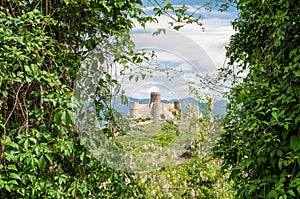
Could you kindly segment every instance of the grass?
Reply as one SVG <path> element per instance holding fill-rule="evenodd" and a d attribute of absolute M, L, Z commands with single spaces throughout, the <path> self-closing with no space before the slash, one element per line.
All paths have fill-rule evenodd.
<path fill-rule="evenodd" d="M 173 163 L 181 163 L 185 161 L 185 158 L 182 158 L 181 155 L 187 152 L 190 144 L 194 136 L 194 133 L 190 133 L 187 126 L 178 126 L 161 121 L 147 121 L 150 123 L 144 124 L 139 124 L 139 123 L 131 125 L 130 129 L 127 133 L 116 138 L 119 143 L 123 146 L 123 148 L 127 153 L 136 155 L 136 157 L 146 157 L 144 164 L 158 162 L 156 166 Z"/>

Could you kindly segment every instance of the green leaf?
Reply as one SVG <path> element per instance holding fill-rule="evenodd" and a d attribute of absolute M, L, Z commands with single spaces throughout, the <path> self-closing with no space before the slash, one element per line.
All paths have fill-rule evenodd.
<path fill-rule="evenodd" d="M 172 28 L 178 31 L 181 27 L 182 29 L 183 25 L 178 25 L 180 26 L 175 26 Z"/>
<path fill-rule="evenodd" d="M 292 196 L 296 197 L 296 195 L 293 190 L 288 190 L 288 194 Z"/>
<path fill-rule="evenodd" d="M 128 103 L 128 99 L 125 95 L 121 95 L 121 103 L 125 105 L 129 104 Z"/>
<path fill-rule="evenodd" d="M 12 178 L 16 179 L 21 180 L 20 176 L 18 174 L 14 173 L 10 173 L 9 177 Z"/>
<path fill-rule="evenodd" d="M 75 124 L 76 120 L 75 115 L 75 113 L 68 109 L 67 108 L 66 113 L 68 118 L 68 122 L 71 123 Z"/>
<path fill-rule="evenodd" d="M 31 137 L 31 138 L 28 139 L 33 142 L 35 145 L 37 142 L 37 140 L 36 139 Z"/>
<path fill-rule="evenodd" d="M 174 7 L 173 6 L 170 2 L 165 2 L 165 5 L 164 9 L 166 10 L 170 10 L 174 11 Z"/>
<path fill-rule="evenodd" d="M 46 161 L 44 155 L 42 155 L 39 159 L 38 163 L 40 171 L 41 170 L 43 170 L 44 169 L 46 165 Z"/>
<path fill-rule="evenodd" d="M 67 121 L 66 111 L 63 111 L 63 112 L 61 116 L 61 120 L 62 124 L 66 126 L 68 122 Z"/>
<path fill-rule="evenodd" d="M 27 73 L 31 73 L 31 70 L 29 66 L 28 65 L 24 65 L 24 68 Z"/>
<path fill-rule="evenodd" d="M 11 180 L 7 183 L 10 184 L 18 185 L 18 182 L 15 180 Z"/>
<path fill-rule="evenodd" d="M 5 143 L 5 144 L 14 148 L 17 149 L 19 148 L 19 145 L 13 142 L 9 142 L 11 141 Z"/>
<path fill-rule="evenodd" d="M 135 75 L 130 75 L 129 77 L 129 81 L 131 81 L 134 76 Z"/>
<path fill-rule="evenodd" d="M 274 190 L 271 190 L 268 194 L 268 198 L 278 198 L 278 192 Z"/>
<path fill-rule="evenodd" d="M 83 160 L 85 155 L 84 151 L 82 154 L 81 152 L 80 159 L 82 162 Z"/>
<path fill-rule="evenodd" d="M 1 187 L 6 184 L 6 181 L 0 180 L 0 187 Z"/>
<path fill-rule="evenodd" d="M 272 115 L 275 119 L 276 120 L 278 120 L 277 112 L 273 112 L 271 113 Z"/>
<path fill-rule="evenodd" d="M 54 157 L 50 154 L 45 154 L 46 157 L 51 164 L 53 164 L 54 160 Z"/>
<path fill-rule="evenodd" d="M 17 171 L 17 169 L 15 165 L 11 164 L 7 166 L 8 171 L 9 170 L 13 170 Z"/>
<path fill-rule="evenodd" d="M 296 151 L 300 149 L 300 137 L 298 136 L 291 136 L 290 141 L 290 145 L 293 150 Z"/>
<path fill-rule="evenodd" d="M 28 150 L 30 146 L 30 142 L 27 138 L 24 143 L 24 147 L 27 151 Z"/>
<path fill-rule="evenodd" d="M 277 156 L 282 157 L 282 153 L 283 154 L 281 150 L 279 150 L 281 149 L 277 150 Z"/>
<path fill-rule="evenodd" d="M 300 70 L 296 70 L 298 71 L 294 71 L 294 74 L 297 76 L 295 77 L 300 77 Z"/>
<path fill-rule="evenodd" d="M 5 187 L 5 189 L 9 191 L 10 192 L 13 187 L 13 183 L 9 184 L 11 185 L 6 184 Z"/>

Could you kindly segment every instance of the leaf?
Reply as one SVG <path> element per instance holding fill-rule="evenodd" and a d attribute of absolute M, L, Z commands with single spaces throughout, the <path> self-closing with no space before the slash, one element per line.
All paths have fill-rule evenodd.
<path fill-rule="evenodd" d="M 7 183 L 5 186 L 5 189 L 9 191 L 10 192 L 13 187 L 13 184 L 8 185 Z"/>
<path fill-rule="evenodd" d="M 293 150 L 296 151 L 300 149 L 300 137 L 298 136 L 292 136 L 290 139 L 290 145 Z"/>
<path fill-rule="evenodd" d="M 163 32 L 163 34 L 166 34 L 166 30 L 163 28 L 158 28 L 157 31 L 153 32 L 152 34 L 153 38 L 154 36 L 158 36 L 159 35 Z M 170 23 L 171 23 L 171 22 L 170 21 Z"/>
<path fill-rule="evenodd" d="M 64 111 L 61 116 L 61 120 L 62 124 L 66 126 L 67 124 L 67 122 L 66 111 Z"/>
<path fill-rule="evenodd" d="M 9 177 L 12 178 L 16 179 L 21 180 L 20 176 L 18 174 L 14 173 L 10 173 Z"/>
<path fill-rule="evenodd" d="M 165 5 L 164 10 L 170 10 L 174 11 L 174 9 L 173 5 L 169 2 L 165 2 Z"/>
<path fill-rule="evenodd" d="M 276 120 L 278 120 L 277 112 L 273 112 L 271 113 L 272 115 L 275 119 Z"/>
<path fill-rule="evenodd" d="M 288 194 L 290 194 L 292 196 L 296 197 L 296 195 L 293 190 L 288 190 Z"/>
<path fill-rule="evenodd" d="M 7 166 L 8 171 L 9 170 L 13 170 L 17 171 L 17 169 L 15 165 L 11 164 Z"/>
<path fill-rule="evenodd" d="M 172 28 L 178 31 L 181 27 L 182 29 L 183 25 L 177 25 L 179 26 L 175 26 Z"/>
<path fill-rule="evenodd" d="M 40 170 L 43 170 L 44 169 L 46 165 L 46 161 L 44 155 L 43 155 L 39 158 L 38 165 Z"/>
<path fill-rule="evenodd" d="M 277 156 L 282 157 L 282 153 L 283 154 L 281 150 L 279 150 L 281 149 L 277 150 Z"/>
<path fill-rule="evenodd" d="M 36 139 L 31 137 L 31 138 L 28 139 L 33 142 L 35 145 L 37 142 L 37 140 Z"/>
<path fill-rule="evenodd" d="M 106 73 L 105 76 L 106 80 L 110 80 L 111 78 L 110 74 Z"/>
<path fill-rule="evenodd" d="M 135 76 L 131 75 L 129 77 L 129 81 L 131 81 L 131 79 Z"/>
<path fill-rule="evenodd" d="M 53 164 L 54 160 L 54 157 L 50 154 L 45 154 L 46 157 L 51 164 Z"/>
<path fill-rule="evenodd" d="M 144 80 L 146 76 L 146 74 L 142 74 L 142 79 Z"/>
<path fill-rule="evenodd" d="M 15 180 L 11 180 L 7 183 L 10 184 L 18 185 L 18 182 Z"/>
<path fill-rule="evenodd" d="M 83 161 L 85 156 L 85 155 L 84 151 L 80 156 L 80 160 Z"/>
<path fill-rule="evenodd" d="M 24 65 L 24 68 L 27 73 L 31 73 L 31 70 L 28 65 Z"/>
<path fill-rule="evenodd" d="M 121 95 L 121 103 L 125 105 L 128 105 L 128 99 L 125 95 Z"/>
<path fill-rule="evenodd" d="M 24 147 L 27 151 L 30 145 L 30 142 L 27 138 L 24 143 Z"/>
<path fill-rule="evenodd" d="M 271 190 L 268 194 L 268 198 L 278 198 L 278 194 L 277 191 L 273 190 Z"/>
<path fill-rule="evenodd" d="M 13 142 L 8 141 L 8 142 L 5 143 L 5 144 L 14 148 L 17 149 L 19 148 L 19 145 Z"/>
<path fill-rule="evenodd" d="M 69 121 L 69 123 L 75 124 L 76 120 L 75 115 L 75 113 L 68 109 L 66 111 Z"/>
<path fill-rule="evenodd" d="M 300 70 L 296 70 L 298 71 L 294 71 L 294 74 L 297 76 L 295 77 L 300 77 Z"/>

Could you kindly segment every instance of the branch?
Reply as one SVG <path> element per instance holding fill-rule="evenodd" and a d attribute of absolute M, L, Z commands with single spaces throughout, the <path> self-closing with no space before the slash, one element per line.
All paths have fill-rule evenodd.
<path fill-rule="evenodd" d="M 4 7 L 0 6 L 0 10 L 1 10 L 9 17 L 13 18 L 13 17 Z"/>

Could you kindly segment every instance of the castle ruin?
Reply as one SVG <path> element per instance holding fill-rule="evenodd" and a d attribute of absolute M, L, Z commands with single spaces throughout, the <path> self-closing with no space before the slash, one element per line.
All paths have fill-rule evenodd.
<path fill-rule="evenodd" d="M 150 97 L 150 103 L 148 104 L 139 104 L 139 102 L 131 102 L 130 113 L 130 117 L 133 118 L 141 118 L 150 117 L 154 119 L 166 119 L 164 120 L 171 119 L 175 119 L 174 112 L 179 112 L 181 109 L 179 100 L 172 103 L 162 103 L 161 100 L 161 96 L 159 92 L 151 92 Z"/>

